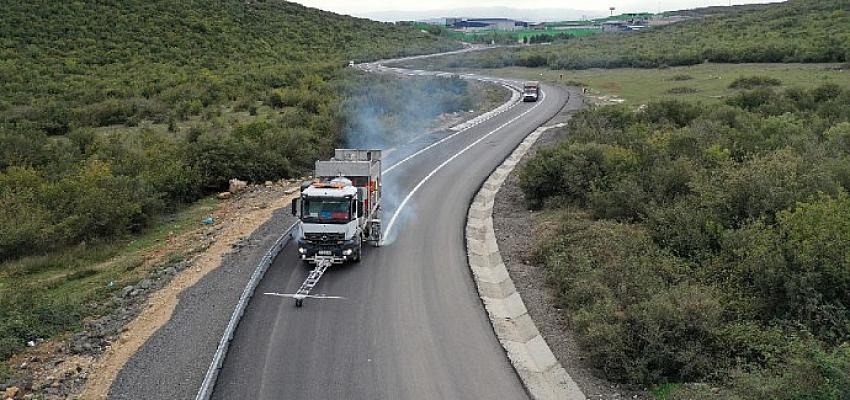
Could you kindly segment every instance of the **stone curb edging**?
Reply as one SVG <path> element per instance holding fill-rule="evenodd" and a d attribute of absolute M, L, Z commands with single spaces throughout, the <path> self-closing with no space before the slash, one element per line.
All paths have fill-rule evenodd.
<path fill-rule="evenodd" d="M 293 224 L 287 229 L 283 233 L 260 261 L 245 288 L 223 334 L 204 379 L 194 400 L 206 400 L 210 399 L 220 370 L 222 366 L 231 341 L 240 321 L 249 302 L 253 296 L 256 289 L 269 267 L 280 252 L 284 248 L 291 238 L 291 234 L 296 224 Z"/>
<path fill-rule="evenodd" d="M 560 364 L 541 335 L 529 314 L 503 262 L 496 240 L 492 216 L 495 196 L 510 173 L 543 132 L 553 127 L 542 127 L 531 133 L 489 177 L 476 195 L 468 211 L 466 230 L 466 238 L 468 259 L 478 291 L 499 340 L 532 399 L 537 400 L 586 400 L 584 394 Z"/>

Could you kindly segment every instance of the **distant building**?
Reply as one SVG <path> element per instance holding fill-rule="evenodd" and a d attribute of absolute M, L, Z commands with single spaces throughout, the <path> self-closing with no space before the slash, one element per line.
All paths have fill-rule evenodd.
<path fill-rule="evenodd" d="M 647 28 L 648 24 L 646 20 L 632 20 L 628 21 L 606 21 L 601 24 L 602 30 L 604 32 L 625 32 L 636 31 Z"/>
<path fill-rule="evenodd" d="M 606 21 L 601 24 L 603 32 L 625 32 L 631 30 L 627 22 L 623 21 Z"/>
<path fill-rule="evenodd" d="M 446 18 L 446 26 L 454 29 L 466 31 L 493 30 L 510 31 L 524 29 L 528 28 L 529 23 L 512 19 L 502 18 Z"/>

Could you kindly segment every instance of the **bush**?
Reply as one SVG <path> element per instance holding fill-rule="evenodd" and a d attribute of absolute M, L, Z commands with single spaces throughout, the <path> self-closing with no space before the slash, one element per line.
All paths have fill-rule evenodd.
<path fill-rule="evenodd" d="M 751 111 L 755 110 L 771 101 L 776 94 L 771 88 L 758 88 L 756 89 L 742 92 L 735 95 L 727 100 L 727 104 Z"/>
<path fill-rule="evenodd" d="M 540 208 L 547 199 L 557 196 L 572 204 L 583 205 L 587 204 L 589 194 L 595 186 L 602 185 L 615 180 L 617 176 L 637 169 L 637 159 L 635 154 L 627 149 L 616 146 L 593 144 L 576 144 L 567 146 L 561 146 L 553 150 L 544 150 L 530 160 L 523 168 L 520 174 L 520 185 L 532 208 Z"/>
<path fill-rule="evenodd" d="M 809 341 L 799 344 L 788 357 L 788 361 L 770 369 L 740 374 L 734 377 L 734 385 L 731 391 L 733 398 L 762 400 L 824 400 L 847 399 L 850 394 L 850 347 L 846 344 L 838 347 L 831 351 L 826 351 L 818 344 Z"/>
<path fill-rule="evenodd" d="M 662 100 L 648 103 L 641 115 L 644 121 L 655 124 L 668 123 L 680 127 L 688 125 L 701 114 L 701 106 L 699 105 L 676 100 Z"/>
<path fill-rule="evenodd" d="M 678 283 L 687 272 L 683 265 L 655 247 L 646 232 L 635 226 L 605 222 L 592 222 L 573 212 L 561 211 L 555 219 L 561 221 L 557 235 L 543 242 L 537 255 L 547 267 L 549 277 L 556 286 L 559 299 L 567 310 L 580 342 L 589 353 L 589 359 L 594 366 L 604 371 L 609 378 L 623 381 L 647 383 L 667 380 L 698 379 L 709 375 L 724 362 L 715 344 L 716 332 L 723 323 L 721 306 L 713 288 Z"/>
<path fill-rule="evenodd" d="M 682 86 L 678 86 L 680 87 L 674 87 L 670 89 L 667 90 L 666 93 L 675 95 L 678 94 L 692 94 L 701 92 L 697 89 L 690 87 Z"/>
<path fill-rule="evenodd" d="M 774 78 L 762 76 L 752 76 L 750 77 L 741 77 L 734 80 L 729 86 L 730 89 L 754 89 L 760 87 L 764 87 L 779 86 L 782 84 L 781 80 Z"/>
<path fill-rule="evenodd" d="M 846 249 L 850 241 L 850 197 L 843 193 L 835 198 L 827 197 L 808 203 L 799 203 L 794 210 L 783 211 L 778 215 L 776 227 L 756 223 L 738 232 L 730 233 L 724 240 L 724 252 L 727 262 L 734 268 L 731 276 L 740 287 L 751 289 L 760 301 L 755 304 L 760 308 L 759 317 L 766 321 L 774 319 L 789 320 L 806 327 L 819 338 L 836 344 L 850 339 L 850 291 L 845 290 L 850 284 L 850 265 L 846 256 Z"/>

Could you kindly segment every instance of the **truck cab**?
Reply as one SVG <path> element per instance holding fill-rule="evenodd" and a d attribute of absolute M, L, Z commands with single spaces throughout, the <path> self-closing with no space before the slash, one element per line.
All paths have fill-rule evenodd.
<path fill-rule="evenodd" d="M 326 182 L 317 181 L 313 183 L 302 192 L 300 208 L 295 210 L 300 217 L 301 225 L 301 235 L 297 239 L 299 253 L 304 261 L 311 261 L 317 256 L 332 256 L 338 262 L 352 261 L 359 262 L 362 252 L 362 238 L 359 220 L 363 215 L 358 206 L 357 195 L 357 190 L 348 179 L 342 177 Z"/>
<path fill-rule="evenodd" d="M 292 215 L 299 217 L 299 228 L 294 235 L 297 243 L 300 258 L 307 263 L 315 262 L 317 256 L 332 259 L 333 263 L 340 264 L 348 261 L 357 262 L 361 259 L 363 241 L 370 241 L 379 245 L 381 238 L 380 203 L 381 193 L 381 167 L 379 150 L 367 150 L 337 149 L 335 157 L 329 161 L 316 161 L 316 179 L 303 185 L 300 198 L 292 201 Z"/>
<path fill-rule="evenodd" d="M 540 83 L 537 81 L 530 81 L 524 83 L 523 88 L 523 102 L 535 102 L 538 100 L 540 92 Z"/>

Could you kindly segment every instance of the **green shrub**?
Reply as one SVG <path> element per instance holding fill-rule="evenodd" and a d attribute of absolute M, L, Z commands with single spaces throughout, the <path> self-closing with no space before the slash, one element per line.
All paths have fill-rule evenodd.
<path fill-rule="evenodd" d="M 716 332 L 723 323 L 721 303 L 713 288 L 678 283 L 687 273 L 687 268 L 655 247 L 646 232 L 635 226 L 585 220 L 580 214 L 561 211 L 556 219 L 560 221 L 558 235 L 543 243 L 538 254 L 547 267 L 549 277 L 556 286 L 559 299 L 567 309 L 580 343 L 587 349 L 591 363 L 615 380 L 646 383 L 668 380 L 697 379 L 708 376 L 725 363 L 716 344 Z"/>
<path fill-rule="evenodd" d="M 752 76 L 750 77 L 741 77 L 734 80 L 729 86 L 730 89 L 754 89 L 760 87 L 765 87 L 778 86 L 782 85 L 781 80 L 774 78 L 763 76 Z"/>
<path fill-rule="evenodd" d="M 788 361 L 773 368 L 736 375 L 731 391 L 734 399 L 771 400 L 844 400 L 850 397 L 850 346 L 846 345 L 840 346 L 831 351 L 825 351 L 817 343 L 807 342 L 797 346 L 788 357 Z"/>
<path fill-rule="evenodd" d="M 679 87 L 674 87 L 667 90 L 666 93 L 671 94 L 677 95 L 678 94 L 691 94 L 698 93 L 701 91 L 695 88 L 684 86 L 677 86 Z"/>
<path fill-rule="evenodd" d="M 850 339 L 850 291 L 845 290 L 850 284 L 850 267 L 846 255 L 846 249 L 850 241 L 850 198 L 844 192 L 835 198 L 827 197 L 808 203 L 798 203 L 794 209 L 779 213 L 775 227 L 757 223 L 726 237 L 724 246 L 727 262 L 734 268 L 732 277 L 740 287 L 752 290 L 759 300 L 756 304 L 760 309 L 759 315 L 763 320 L 780 319 L 789 320 L 806 327 L 819 338 L 836 344 Z"/>
<path fill-rule="evenodd" d="M 753 111 L 770 102 L 777 94 L 770 88 L 758 88 L 756 89 L 741 92 L 733 96 L 727 100 L 727 104 L 741 108 L 746 110 Z"/>

